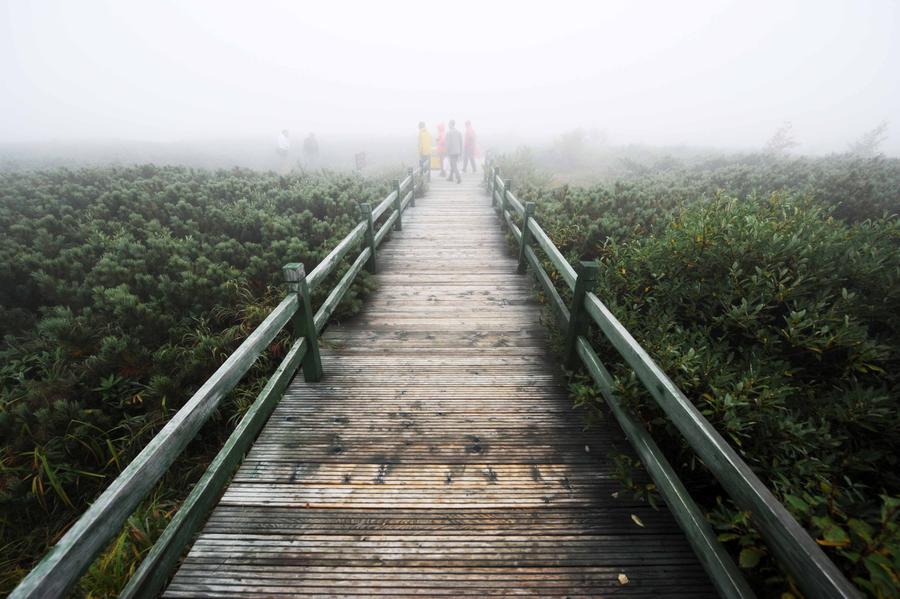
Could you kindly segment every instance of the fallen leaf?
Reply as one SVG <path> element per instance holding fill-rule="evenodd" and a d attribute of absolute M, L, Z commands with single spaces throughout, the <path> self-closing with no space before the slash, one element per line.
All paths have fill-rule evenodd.
<path fill-rule="evenodd" d="M 636 524 L 641 527 L 645 527 L 644 523 L 641 520 L 637 515 L 633 514 L 631 514 L 631 518 L 635 524 Z"/>
<path fill-rule="evenodd" d="M 614 498 L 618 498 L 619 492 L 618 494 L 618 490 L 617 492 L 614 492 L 610 495 Z"/>
<path fill-rule="evenodd" d="M 621 585 L 625 585 L 629 583 L 629 579 L 624 573 L 620 573 L 618 576 L 618 581 Z"/>

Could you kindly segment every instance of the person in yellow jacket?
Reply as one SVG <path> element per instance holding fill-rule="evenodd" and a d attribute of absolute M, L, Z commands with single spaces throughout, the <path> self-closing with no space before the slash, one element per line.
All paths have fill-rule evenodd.
<path fill-rule="evenodd" d="M 425 163 L 426 167 L 430 169 L 431 156 L 432 150 L 432 138 L 426 127 L 424 122 L 419 122 L 419 132 L 418 145 L 420 164 Z"/>

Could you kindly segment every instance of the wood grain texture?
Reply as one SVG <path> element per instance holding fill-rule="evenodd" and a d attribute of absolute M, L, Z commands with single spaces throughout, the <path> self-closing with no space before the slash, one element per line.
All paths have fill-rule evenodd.
<path fill-rule="evenodd" d="M 613 454 L 631 452 L 622 432 L 610 423 L 586 431 L 568 396 L 561 371 L 548 351 L 546 333 L 528 276 L 516 274 L 518 259 L 507 247 L 478 175 L 457 184 L 434 177 L 427 195 L 403 216 L 403 225 L 378 252 L 378 288 L 357 317 L 329 328 L 321 339 L 324 380 L 313 384 L 296 377 L 250 451 L 166 592 L 166 597 L 356 596 L 713 597 L 710 582 L 671 516 L 632 498 L 616 481 Z"/>

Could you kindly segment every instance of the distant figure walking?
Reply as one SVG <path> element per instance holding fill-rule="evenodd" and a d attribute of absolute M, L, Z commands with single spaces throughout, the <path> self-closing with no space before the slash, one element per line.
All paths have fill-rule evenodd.
<path fill-rule="evenodd" d="M 276 149 L 279 157 L 279 174 L 286 174 L 289 170 L 289 163 L 290 143 L 289 134 L 287 129 L 283 129 L 279 135 L 277 141 Z"/>
<path fill-rule="evenodd" d="M 430 170 L 430 165 L 432 149 L 432 139 L 430 134 L 428 131 L 424 122 L 419 122 L 418 151 L 420 164 L 425 164 Z"/>
<path fill-rule="evenodd" d="M 471 163 L 473 173 L 477 172 L 475 159 L 477 154 L 476 134 L 472 126 L 470 121 L 466 120 L 465 125 L 464 158 L 462 171 L 467 173 L 467 166 Z"/>
<path fill-rule="evenodd" d="M 450 172 L 447 179 L 452 181 L 455 175 L 457 183 L 461 183 L 461 175 L 458 168 L 459 158 L 463 151 L 463 140 L 462 135 L 455 127 L 455 120 L 449 120 L 449 130 L 446 136 L 446 151 L 449 158 L 450 166 Z"/>
<path fill-rule="evenodd" d="M 305 163 L 308 168 L 316 168 L 318 164 L 319 152 L 319 145 L 314 133 L 310 132 L 306 139 L 304 141 L 303 148 Z"/>
<path fill-rule="evenodd" d="M 446 142 L 445 127 L 443 123 L 439 123 L 437 126 L 437 154 L 440 164 L 440 176 L 447 176 L 444 167 L 444 159 L 446 155 Z"/>

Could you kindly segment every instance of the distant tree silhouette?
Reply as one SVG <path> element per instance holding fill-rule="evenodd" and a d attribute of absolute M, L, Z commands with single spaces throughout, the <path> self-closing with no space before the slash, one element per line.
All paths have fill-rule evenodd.
<path fill-rule="evenodd" d="M 850 153 L 864 157 L 873 157 L 880 154 L 880 147 L 887 138 L 887 133 L 889 122 L 886 120 L 871 130 L 866 132 L 855 142 L 850 147 Z"/>
<path fill-rule="evenodd" d="M 786 121 L 777 129 L 764 148 L 764 153 L 775 156 L 782 156 L 788 153 L 790 150 L 798 145 L 792 134 L 792 122 Z"/>

